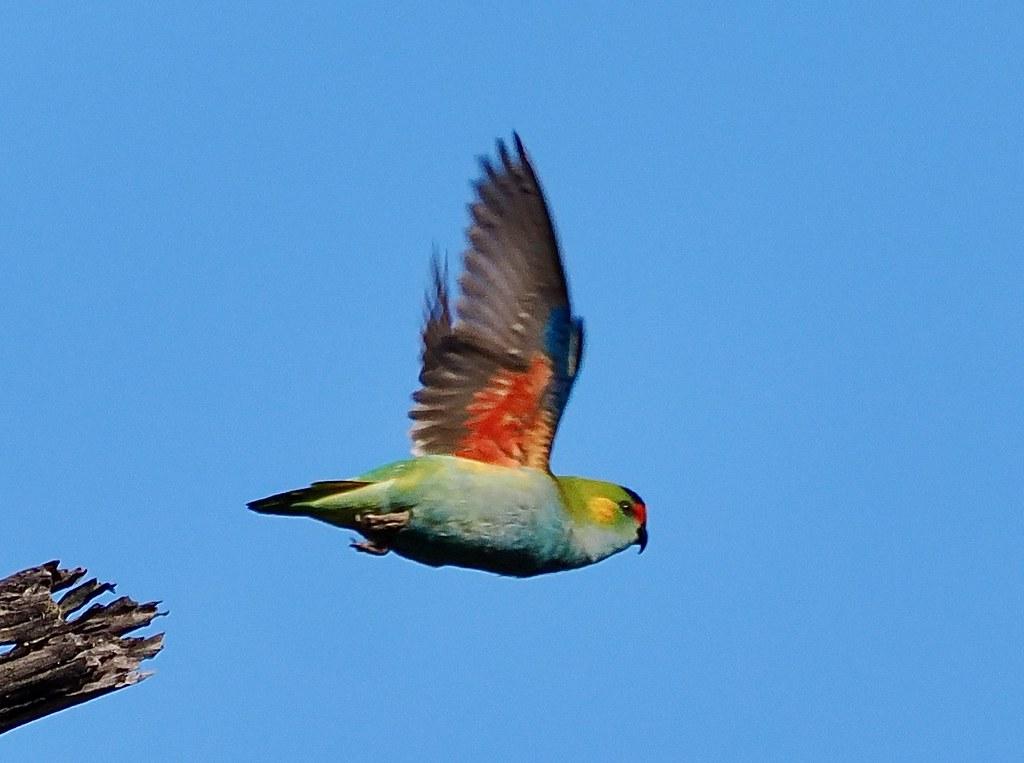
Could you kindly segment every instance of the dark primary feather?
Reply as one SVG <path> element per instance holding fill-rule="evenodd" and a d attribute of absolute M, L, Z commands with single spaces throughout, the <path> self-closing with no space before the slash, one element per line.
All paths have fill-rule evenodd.
<path fill-rule="evenodd" d="M 514 135 L 516 156 L 512 156 L 503 142 L 497 144 L 497 163 L 481 159 L 483 177 L 474 184 L 477 199 L 470 205 L 469 247 L 464 253 L 456 321 L 452 321 L 446 272 L 434 257 L 433 282 L 423 333 L 421 388 L 414 395 L 412 438 L 416 454 L 455 454 L 467 435 L 467 407 L 500 371 L 524 372 L 538 353 L 549 358 L 554 373 L 540 401 L 549 420 L 550 434 L 530 448 L 544 451 L 512 456 L 524 462 L 541 460 L 546 468 L 549 447 L 577 371 L 582 348 L 582 325 L 572 314 L 556 237 L 541 187 L 518 135 Z"/>

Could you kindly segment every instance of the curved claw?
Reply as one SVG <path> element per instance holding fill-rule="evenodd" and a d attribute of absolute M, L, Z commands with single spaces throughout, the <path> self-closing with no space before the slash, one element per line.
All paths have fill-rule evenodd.
<path fill-rule="evenodd" d="M 351 541 L 350 547 L 360 552 L 378 556 L 386 555 L 390 551 L 389 547 L 378 544 L 372 541 Z"/>

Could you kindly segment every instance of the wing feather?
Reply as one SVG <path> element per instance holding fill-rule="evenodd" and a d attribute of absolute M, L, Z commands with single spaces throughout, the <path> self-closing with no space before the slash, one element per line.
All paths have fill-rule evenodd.
<path fill-rule="evenodd" d="M 421 388 L 414 393 L 412 438 L 416 454 L 451 454 L 504 465 L 526 465 L 547 469 L 551 445 L 578 369 L 583 345 L 582 323 L 573 316 L 557 240 L 541 187 L 518 134 L 514 136 L 515 156 L 501 140 L 497 145 L 497 161 L 481 159 L 482 178 L 473 184 L 477 199 L 469 205 L 468 249 L 463 253 L 463 271 L 459 278 L 460 293 L 453 321 L 446 269 L 435 254 L 422 338 Z"/>

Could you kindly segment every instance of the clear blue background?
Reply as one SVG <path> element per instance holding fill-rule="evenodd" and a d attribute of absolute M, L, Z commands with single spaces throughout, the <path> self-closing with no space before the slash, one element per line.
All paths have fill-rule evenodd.
<path fill-rule="evenodd" d="M 164 600 L 167 643 L 146 683 L 20 729 L 0 739 L 3 760 L 107 761 L 144 746 L 147 760 L 406 759 L 1014 759 L 1024 746 L 1024 426 L 1021 337 L 1024 324 L 1024 12 L 1013 2 L 958 12 L 931 3 L 822 11 L 799 6 L 579 8 L 472 3 L 381 11 L 324 5 L 299 8 L 65 5 L 0 10 L 0 500 L 3 573 L 55 558 L 119 583 L 121 593 Z M 560 231 L 576 308 L 588 321 L 589 350 L 554 453 L 555 470 L 623 481 L 648 499 L 652 545 L 585 570 L 524 581 L 355 555 L 345 533 L 311 522 L 250 515 L 245 501 L 317 479 L 345 477 L 408 453 L 406 412 L 417 372 L 418 330 L 431 246 L 458 256 L 476 157 L 515 128 L 523 135 L 545 184 Z"/>

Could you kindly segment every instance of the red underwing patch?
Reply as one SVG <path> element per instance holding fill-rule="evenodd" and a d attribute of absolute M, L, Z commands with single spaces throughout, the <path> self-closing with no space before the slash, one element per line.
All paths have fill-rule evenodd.
<path fill-rule="evenodd" d="M 546 469 L 551 435 L 550 413 L 543 407 L 543 397 L 553 375 L 550 359 L 539 353 L 534 355 L 528 368 L 520 372 L 503 369 L 492 376 L 487 385 L 476 392 L 466 410 L 468 415 L 465 426 L 468 431 L 455 455 L 497 465 L 516 467 L 523 465 Z"/>

